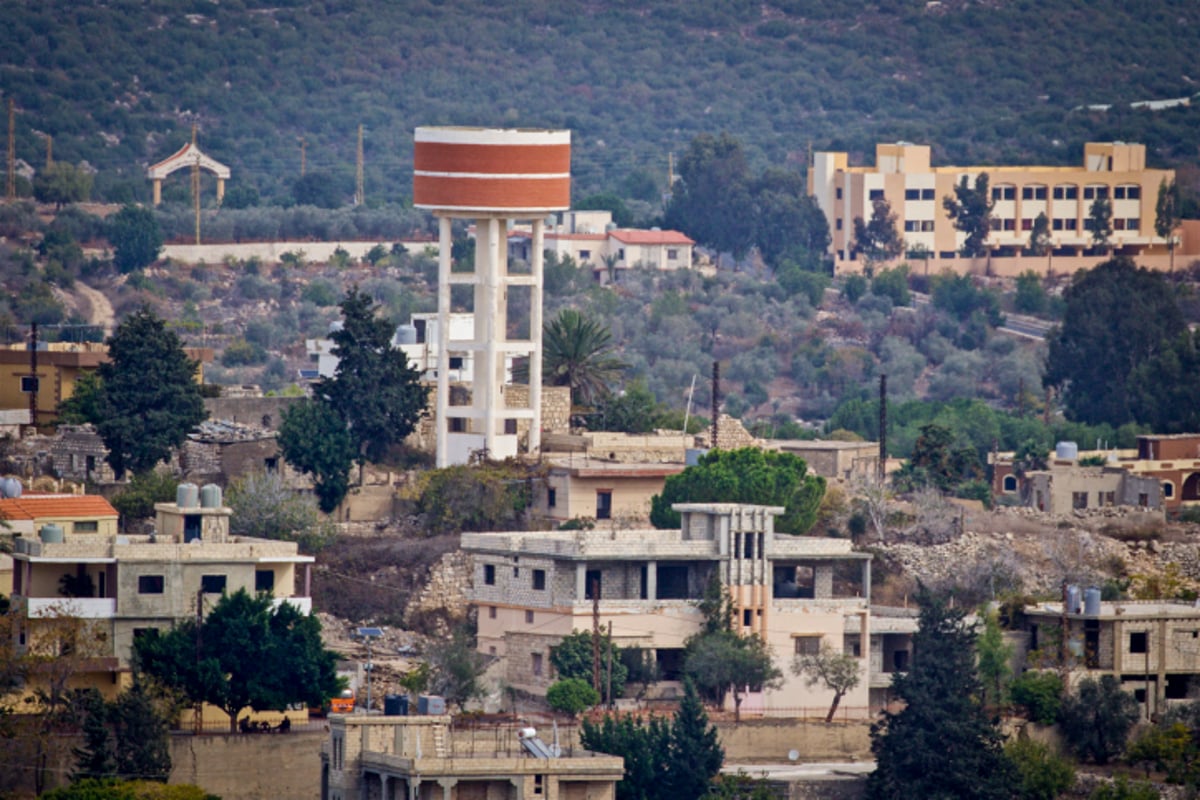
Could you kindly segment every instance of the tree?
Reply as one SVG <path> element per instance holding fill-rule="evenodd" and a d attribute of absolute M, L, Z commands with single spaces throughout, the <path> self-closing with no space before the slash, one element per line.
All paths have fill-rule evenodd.
<path fill-rule="evenodd" d="M 122 525 L 128 527 L 129 522 L 151 518 L 155 515 L 154 504 L 162 502 L 174 502 L 179 481 L 166 471 L 148 470 L 134 474 L 122 490 L 113 497 L 112 504 L 121 516 Z"/>
<path fill-rule="evenodd" d="M 661 426 L 663 411 L 644 379 L 639 378 L 632 381 L 620 393 L 610 393 L 602 397 L 595 413 L 589 418 L 589 428 L 602 431 L 614 431 L 630 433 L 649 433 Z"/>
<path fill-rule="evenodd" d="M 342 689 L 336 673 L 336 655 L 324 648 L 320 636 L 321 625 L 316 617 L 304 615 L 288 602 L 272 609 L 272 598 L 265 594 L 253 597 L 240 588 L 235 594 L 223 596 L 200 624 L 190 618 L 163 634 L 142 635 L 133 642 L 137 668 L 166 685 L 182 692 L 189 700 L 218 706 L 229 716 L 230 732 L 236 732 L 238 714 L 245 708 L 282 711 L 296 701 L 318 706 Z"/>
<path fill-rule="evenodd" d="M 1159 187 L 1156 204 L 1155 231 L 1158 236 L 1167 241 L 1170 257 L 1170 272 L 1174 272 L 1174 256 L 1176 241 L 1174 232 L 1181 222 L 1181 205 L 1180 190 L 1174 179 L 1169 182 L 1164 178 Z"/>
<path fill-rule="evenodd" d="M 726 695 L 732 693 L 735 707 L 735 721 L 740 721 L 740 708 L 746 690 L 755 691 L 779 688 L 782 684 L 782 673 L 774 664 L 769 645 L 758 635 L 741 636 L 730 629 L 707 633 L 701 633 L 689 638 L 685 646 L 684 671 L 696 684 L 698 689 L 718 704 L 723 704 Z"/>
<path fill-rule="evenodd" d="M 142 473 L 169 457 L 172 449 L 181 446 L 190 432 L 207 416 L 198 384 L 194 381 L 199 363 L 188 358 L 179 337 L 146 306 L 124 319 L 107 341 L 108 360 L 98 367 L 101 389 L 101 418 L 95 427 L 109 451 L 107 459 L 119 480 L 129 470 Z"/>
<path fill-rule="evenodd" d="M 344 325 L 330 336 L 334 343 L 332 354 L 339 359 L 333 378 L 324 378 L 315 386 L 314 395 L 326 403 L 345 420 L 354 443 L 360 468 L 366 460 L 376 461 L 383 457 L 391 445 L 403 441 L 413 430 L 427 406 L 429 389 L 420 382 L 420 371 L 411 366 L 405 353 L 392 345 L 394 330 L 392 324 L 378 316 L 378 306 L 356 286 L 351 288 L 340 304 Z"/>
<path fill-rule="evenodd" d="M 806 686 L 810 688 L 819 684 L 835 694 L 825 720 L 827 724 L 832 722 L 841 701 L 847 693 L 858 686 L 862 678 L 859 660 L 850 654 L 839 652 L 823 642 L 818 653 L 799 656 L 793 661 L 792 668 L 793 674 L 805 677 Z"/>
<path fill-rule="evenodd" d="M 1046 744 L 1030 739 L 1012 739 L 1004 745 L 1005 754 L 1014 764 L 1019 776 L 1020 800 L 1055 800 L 1075 784 L 1075 769 L 1070 761 L 1055 754 Z"/>
<path fill-rule="evenodd" d="M 1029 719 L 1044 725 L 1052 725 L 1057 721 L 1063 690 L 1063 683 L 1059 675 L 1051 671 L 1038 671 L 1030 670 L 1017 677 L 1010 686 L 1010 693 L 1013 703 L 1024 708 Z"/>
<path fill-rule="evenodd" d="M 40 796 L 45 800 L 220 800 L 215 796 L 210 794 L 200 787 L 190 784 L 175 784 L 169 785 L 151 781 L 121 781 L 90 779 L 85 779 L 64 787 L 60 787 Z"/>
<path fill-rule="evenodd" d="M 619 228 L 628 228 L 633 226 L 634 222 L 633 214 L 620 196 L 612 193 L 598 193 L 587 196 L 572 205 L 577 210 L 606 210 L 612 213 L 612 222 Z"/>
<path fill-rule="evenodd" d="M 1159 800 L 1162 796 L 1158 790 L 1152 784 L 1145 782 L 1130 783 L 1128 778 L 1123 775 L 1118 775 L 1113 779 L 1112 783 L 1099 786 L 1090 795 L 1088 800 Z"/>
<path fill-rule="evenodd" d="M 454 466 L 442 469 L 425 470 L 417 479 L 414 489 L 417 494 L 416 510 L 420 517 L 422 528 L 431 535 L 455 532 L 527 529 L 529 522 L 526 512 L 533 499 L 534 482 L 542 477 L 537 467 L 506 461 Z"/>
<path fill-rule="evenodd" d="M 33 183 L 34 196 L 40 203 L 52 203 L 60 209 L 66 204 L 86 201 L 90 198 L 93 182 L 93 175 L 76 165 L 59 161 L 51 164 L 35 176 Z"/>
<path fill-rule="evenodd" d="M 984 690 L 983 703 L 993 708 L 999 708 L 1004 702 L 1008 683 L 1011 676 L 1010 662 L 1013 651 L 1012 646 L 1006 643 L 996 613 L 990 612 L 983 615 L 984 621 L 984 628 L 977 640 L 977 660 L 978 670 Z"/>
<path fill-rule="evenodd" d="M 121 693 L 110 707 L 110 719 L 114 729 L 116 775 L 125 779 L 140 779 L 167 782 L 172 768 L 169 743 L 169 723 L 165 714 L 158 708 L 143 681 L 135 680 L 129 689 Z"/>
<path fill-rule="evenodd" d="M 1128 379 L 1130 413 L 1133 419 L 1158 433 L 1169 434 L 1184 433 L 1200 429 L 1200 407 L 1194 402 L 1200 387 L 1200 330 L 1181 333 L 1161 346 L 1161 350 L 1133 368 Z"/>
<path fill-rule="evenodd" d="M 784 513 L 775 519 L 775 531 L 799 535 L 807 532 L 813 526 L 825 489 L 825 480 L 821 476 L 809 474 L 806 462 L 793 454 L 760 450 L 754 447 L 729 451 L 713 450 L 702 456 L 698 464 L 667 478 L 661 495 L 655 495 L 651 502 L 651 523 L 658 528 L 672 528 L 680 525 L 680 517 L 671 507 L 674 503 L 689 502 L 745 503 L 785 507 Z"/>
<path fill-rule="evenodd" d="M 231 483 L 225 496 L 226 502 L 233 512 L 230 521 L 230 532 L 238 535 L 298 542 L 306 552 L 314 552 L 326 546 L 336 534 L 332 524 L 322 521 L 312 497 L 299 494 L 287 486 L 278 471 L 251 473 L 235 480 Z"/>
<path fill-rule="evenodd" d="M 1060 724 L 1065 739 L 1078 757 L 1101 765 L 1106 764 L 1123 751 L 1127 737 L 1140 715 L 1139 704 L 1132 695 L 1122 690 L 1119 679 L 1111 675 L 1104 675 L 1098 680 L 1086 676 L 1078 683 L 1075 693 L 1064 700 L 1060 709 Z"/>
<path fill-rule="evenodd" d="M 746 211 L 752 214 L 754 221 L 753 240 L 765 262 L 776 270 L 777 276 L 781 276 L 786 261 L 803 271 L 813 273 L 827 271 L 828 250 L 831 240 L 828 221 L 813 197 L 807 193 L 804 177 L 797 172 L 779 169 L 768 169 L 754 181 L 751 187 L 753 206 Z"/>
<path fill-rule="evenodd" d="M 1110 240 L 1113 232 L 1112 219 L 1113 211 L 1111 201 L 1103 197 L 1098 197 L 1092 204 L 1089 209 L 1088 217 L 1085 221 L 1086 228 L 1089 230 L 1093 246 L 1111 251 Z"/>
<path fill-rule="evenodd" d="M 1046 255 L 1051 249 L 1050 221 L 1043 210 L 1034 220 L 1028 246 L 1031 253 L 1036 256 Z"/>
<path fill-rule="evenodd" d="M 904 242 L 898 231 L 897 224 L 897 216 L 886 199 L 881 197 L 872 201 L 872 217 L 869 223 L 858 217 L 853 219 L 854 233 L 853 248 L 861 253 L 866 261 L 869 275 L 876 263 L 897 258 L 903 251 Z"/>
<path fill-rule="evenodd" d="M 102 394 L 99 375 L 94 370 L 81 372 L 75 383 L 71 395 L 58 404 L 57 411 L 60 423 L 77 425 L 82 424 L 95 424 L 102 420 L 102 412 L 101 408 Z"/>
<path fill-rule="evenodd" d="M 1001 736 L 987 716 L 980 702 L 981 688 L 975 669 L 975 632 L 962 610 L 951 610 L 944 601 L 923 588 L 917 597 L 920 605 L 919 627 L 913 638 L 913 652 L 909 672 L 895 674 L 892 690 L 905 702 L 902 711 L 885 711 L 881 721 L 872 726 L 871 737 L 878 768 L 867 778 L 867 800 L 899 800 L 903 798 L 976 798 L 980 800 L 1009 800 L 1017 781 L 1016 771 L 1001 749 Z"/>
<path fill-rule="evenodd" d="M 679 162 L 679 181 L 671 188 L 672 196 L 663 216 L 666 227 L 680 230 L 704 244 L 739 255 L 744 254 L 754 242 L 755 222 L 751 209 L 752 203 L 748 162 L 740 141 L 723 132 L 719 137 L 703 133 L 692 140 Z"/>
<path fill-rule="evenodd" d="M 550 650 L 550 662 L 559 678 L 577 678 L 585 680 L 591 685 L 593 673 L 593 640 L 591 631 L 575 631 Z M 628 670 L 621 657 L 623 652 L 605 636 L 599 643 L 599 690 L 602 695 L 608 695 L 610 685 L 612 698 L 621 696 L 628 676 Z M 611 662 L 612 669 L 610 678 L 609 667 Z"/>
<path fill-rule="evenodd" d="M 964 481 L 969 481 L 978 476 L 979 468 L 977 455 L 970 447 L 958 445 L 953 432 L 946 426 L 931 422 L 922 425 L 908 461 L 893 477 L 893 484 L 904 490 L 913 490 L 925 485 L 932 485 L 942 492 L 949 492 Z"/>
<path fill-rule="evenodd" d="M 1048 350 L 1043 385 L 1060 390 L 1068 419 L 1091 424 L 1107 423 L 1116 426 L 1134 420 L 1130 400 L 1136 393 L 1130 377 L 1136 367 L 1162 351 L 1167 343 L 1184 333 L 1186 326 L 1173 290 L 1161 275 L 1136 266 L 1131 260 L 1119 256 L 1075 276 L 1064 293 L 1065 309 L 1062 323 L 1047 334 Z"/>
<path fill-rule="evenodd" d="M 350 470 L 357 451 L 344 420 L 326 404 L 305 398 L 285 409 L 282 416 L 277 439 L 282 455 L 293 467 L 312 476 L 320 509 L 326 513 L 332 512 L 340 503 L 349 489 Z"/>
<path fill-rule="evenodd" d="M 986 241 L 990 232 L 992 204 L 989 192 L 989 181 L 987 173 L 981 173 L 976 178 L 972 187 L 969 176 L 963 175 L 952 196 L 943 197 L 943 206 L 949 218 L 954 221 L 956 229 L 966 236 L 960 251 L 965 256 L 974 258 L 988 253 Z"/>
<path fill-rule="evenodd" d="M 700 798 L 704 796 L 722 767 L 724 755 L 715 726 L 710 724 L 695 688 L 690 681 L 685 681 L 685 694 L 674 717 L 670 737 L 670 757 L 666 773 L 666 782 L 670 789 L 670 798 Z"/>
<path fill-rule="evenodd" d="M 449 637 L 445 637 L 435 642 L 427 653 L 432 672 L 430 684 L 433 690 L 462 711 L 467 703 L 484 695 L 485 689 L 479 681 L 487 665 L 486 657 L 476 649 L 475 637 L 469 630 L 461 626 L 454 629 Z"/>
<path fill-rule="evenodd" d="M 1028 314 L 1042 314 L 1047 308 L 1047 296 L 1040 277 L 1033 270 L 1027 270 L 1018 275 L 1016 279 L 1016 289 L 1014 301 L 1014 307 L 1017 312 Z"/>
<path fill-rule="evenodd" d="M 333 175 L 323 171 L 311 171 L 297 179 L 292 186 L 292 195 L 297 205 L 306 205 L 326 209 L 334 209 L 344 204 L 345 198 L 345 192 Z"/>
<path fill-rule="evenodd" d="M 546 323 L 543 336 L 543 381 L 550 385 L 571 387 L 572 403 L 591 408 L 608 392 L 608 387 L 627 366 L 615 356 L 611 332 L 606 326 L 574 309 L 564 309 L 553 319 Z"/>
<path fill-rule="evenodd" d="M 114 250 L 114 263 L 122 273 L 129 273 L 153 264 L 158 258 L 163 246 L 163 235 L 158 220 L 153 211 L 139 206 L 126 205 L 108 219 L 107 230 L 107 237 Z"/>
<path fill-rule="evenodd" d="M 905 264 L 892 269 L 882 270 L 875 274 L 871 282 L 871 290 L 874 295 L 889 297 L 894 306 L 908 306 L 911 301 L 911 297 L 908 286 L 908 279 L 909 271 Z"/>
<path fill-rule="evenodd" d="M 551 708 L 568 714 L 574 717 L 584 710 L 600 703 L 600 693 L 591 686 L 590 682 L 581 678 L 563 678 L 550 685 L 546 693 L 546 701 Z"/>

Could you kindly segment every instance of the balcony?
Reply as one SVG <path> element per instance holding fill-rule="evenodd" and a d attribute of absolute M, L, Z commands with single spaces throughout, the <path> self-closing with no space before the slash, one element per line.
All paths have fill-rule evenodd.
<path fill-rule="evenodd" d="M 110 619 L 116 616 L 116 598 L 75 598 L 53 597 L 31 597 L 24 600 L 29 618 L 71 617 L 89 619 Z"/>
<path fill-rule="evenodd" d="M 312 611 L 312 601 L 311 597 L 306 597 L 294 596 L 292 597 L 277 597 L 272 599 L 272 608 L 277 609 L 284 603 L 291 605 L 303 614 L 308 616 Z"/>

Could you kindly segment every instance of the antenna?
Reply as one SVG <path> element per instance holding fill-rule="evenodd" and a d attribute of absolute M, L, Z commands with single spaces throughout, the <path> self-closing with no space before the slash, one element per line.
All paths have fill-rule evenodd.
<path fill-rule="evenodd" d="M 304 178 L 306 171 L 306 142 L 304 137 L 299 137 L 299 144 L 301 157 L 300 166 L 300 176 Z"/>
<path fill-rule="evenodd" d="M 363 205 L 365 201 L 364 188 L 364 168 L 363 125 L 359 124 L 358 129 L 357 148 L 356 171 L 356 189 L 354 203 L 356 206 Z"/>
<path fill-rule="evenodd" d="M 686 437 L 689 420 L 697 375 L 694 372 L 689 391 L 687 404 L 685 412 L 685 416 L 682 433 Z"/>

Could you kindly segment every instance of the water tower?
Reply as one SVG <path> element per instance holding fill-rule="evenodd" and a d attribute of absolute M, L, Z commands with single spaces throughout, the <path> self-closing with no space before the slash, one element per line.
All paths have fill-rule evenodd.
<path fill-rule="evenodd" d="M 418 127 L 415 132 L 414 173 L 414 206 L 431 210 L 439 220 L 437 417 L 437 467 L 465 463 L 478 452 L 496 460 L 518 454 L 517 420 L 529 420 L 528 451 L 540 448 L 543 262 L 544 220 L 552 213 L 570 209 L 570 131 L 522 130 L 451 127 Z M 473 272 L 451 272 L 452 222 L 455 218 L 474 221 L 476 242 Z M 531 270 L 526 274 L 509 274 L 507 234 L 511 222 L 528 221 L 532 224 Z M 451 296 L 453 286 L 469 286 L 474 318 L 473 335 L 468 339 L 450 339 Z M 511 287 L 529 287 L 530 312 L 529 339 L 510 340 L 507 324 L 508 294 Z M 506 392 L 506 358 L 528 356 L 530 362 L 528 396 L 519 403 Z M 451 394 L 449 359 L 470 354 L 474 367 L 469 399 Z"/>

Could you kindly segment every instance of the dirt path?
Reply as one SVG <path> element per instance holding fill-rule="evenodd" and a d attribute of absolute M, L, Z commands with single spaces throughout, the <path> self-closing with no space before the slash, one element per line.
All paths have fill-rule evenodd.
<path fill-rule="evenodd" d="M 114 309 L 104 294 L 80 281 L 75 281 L 74 290 L 85 308 L 78 309 L 87 317 L 89 324 L 101 327 L 106 334 L 111 333 L 114 323 Z"/>

